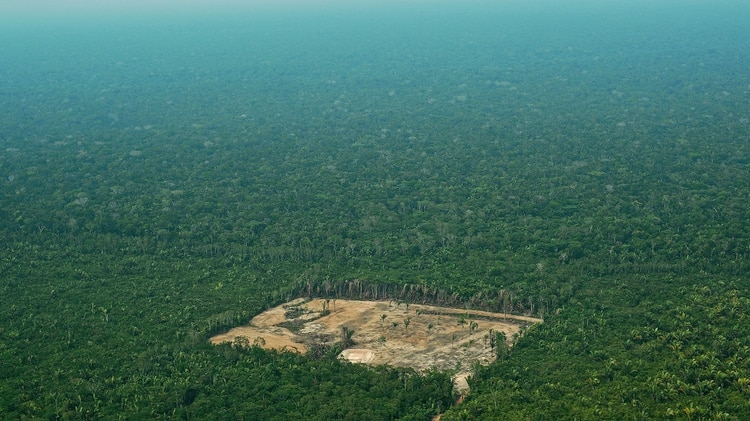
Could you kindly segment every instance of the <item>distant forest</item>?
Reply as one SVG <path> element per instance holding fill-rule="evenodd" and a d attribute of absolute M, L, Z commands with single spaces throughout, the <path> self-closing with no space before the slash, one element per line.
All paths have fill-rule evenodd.
<path fill-rule="evenodd" d="M 747 80 L 712 78 L 714 68 L 705 68 L 692 85 L 669 85 L 679 69 L 665 70 L 658 58 L 608 86 L 588 87 L 574 57 L 561 53 L 552 66 L 521 77 L 525 67 L 440 69 L 442 78 L 372 80 L 366 68 L 327 84 L 321 69 L 289 76 L 292 84 L 264 94 L 259 87 L 240 94 L 220 88 L 239 75 L 213 67 L 196 79 L 185 103 L 169 104 L 166 90 L 140 99 L 96 79 L 70 79 L 59 85 L 52 75 L 26 87 L 25 99 L 1 95 L 0 140 L 0 419 L 428 420 L 443 411 L 442 421 L 473 419 L 746 419 L 750 413 L 750 129 L 747 116 Z M 449 373 L 354 365 L 337 361 L 338 344 L 308 356 L 207 342 L 211 335 L 245 323 L 265 309 L 299 296 L 395 299 L 510 312 L 544 318 L 488 367 L 476 366 L 469 396 L 456 406 Z M 169 85 L 165 75 L 152 88 Z M 613 53 L 610 69 L 622 65 Z M 119 103 L 119 115 L 106 109 Z"/>

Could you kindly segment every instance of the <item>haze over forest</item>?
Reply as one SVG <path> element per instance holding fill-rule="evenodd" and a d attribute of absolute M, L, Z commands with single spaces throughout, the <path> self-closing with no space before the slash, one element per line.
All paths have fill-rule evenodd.
<path fill-rule="evenodd" d="M 635 2 L 554 1 L 264 2 L 112 2 L 38 1 L 0 3 L 0 419 L 285 419 L 428 420 L 442 412 L 442 419 L 747 419 L 750 414 L 750 100 L 750 5 L 743 1 Z M 208 339 L 245 324 L 264 311 L 297 298 L 375 300 L 391 312 L 413 304 L 466 309 L 460 331 L 471 334 L 483 311 L 544 319 L 519 330 L 510 347 L 495 347 L 498 337 L 459 343 L 445 335 L 444 346 L 491 347 L 498 359 L 486 366 L 427 369 L 349 364 L 336 358 L 358 336 L 325 337 L 305 354 L 265 349 L 253 340 L 213 345 Z M 391 339 L 430 338 L 439 318 L 420 320 L 374 319 L 367 326 L 381 345 Z M 459 401 L 450 376 L 471 371 L 469 395 Z"/>

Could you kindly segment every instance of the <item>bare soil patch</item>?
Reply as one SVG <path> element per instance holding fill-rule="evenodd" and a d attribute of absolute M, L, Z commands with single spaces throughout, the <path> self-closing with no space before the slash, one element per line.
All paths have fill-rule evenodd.
<path fill-rule="evenodd" d="M 459 392 L 466 393 L 469 387 L 466 381 L 474 361 L 489 365 L 496 357 L 492 339 L 495 333 L 504 332 L 507 347 L 522 326 L 543 321 L 535 318 L 483 311 L 391 302 L 315 299 L 311 301 L 298 299 L 269 310 L 253 318 L 249 325 L 238 327 L 210 339 L 213 344 L 234 341 L 239 337 L 245 337 L 250 344 L 258 344 L 265 348 L 305 353 L 312 344 L 343 342 L 342 327 L 354 331 L 351 336 L 352 346 L 342 352 L 341 357 L 355 363 L 360 363 L 409 367 L 421 370 L 434 368 L 442 370 L 456 370 L 454 384 Z"/>

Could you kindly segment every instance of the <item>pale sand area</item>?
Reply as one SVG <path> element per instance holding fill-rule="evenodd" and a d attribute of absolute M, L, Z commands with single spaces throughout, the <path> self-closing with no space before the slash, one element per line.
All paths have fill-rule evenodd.
<path fill-rule="evenodd" d="M 408 367 L 423 370 L 434 368 L 444 370 L 456 370 L 454 381 L 457 390 L 464 392 L 468 389 L 467 379 L 474 361 L 489 365 L 496 357 L 490 343 L 490 330 L 504 333 L 507 339 L 506 345 L 511 346 L 511 341 L 524 325 L 540 323 L 541 319 L 514 315 L 473 310 L 391 302 L 315 299 L 306 303 L 302 298 L 273 308 L 254 317 L 247 326 L 241 326 L 211 338 L 212 344 L 230 341 L 244 335 L 251 345 L 256 342 L 265 348 L 306 353 L 308 348 L 307 344 L 324 342 L 329 343 L 341 341 L 341 328 L 345 326 L 354 331 L 352 338 L 354 346 L 342 352 L 341 357 L 353 362 Z M 296 326 L 296 333 L 285 327 L 278 325 L 292 321 Z M 290 309 L 297 311 L 294 318 L 286 317 Z M 331 312 L 322 316 L 324 308 Z"/>

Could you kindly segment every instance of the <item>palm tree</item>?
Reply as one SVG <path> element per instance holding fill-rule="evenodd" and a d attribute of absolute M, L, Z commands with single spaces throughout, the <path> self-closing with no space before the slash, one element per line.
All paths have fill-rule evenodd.
<path fill-rule="evenodd" d="M 341 337 L 342 339 L 341 344 L 344 349 L 348 348 L 354 345 L 355 344 L 352 338 L 354 333 L 354 330 L 346 326 L 342 326 L 341 329 Z"/>

